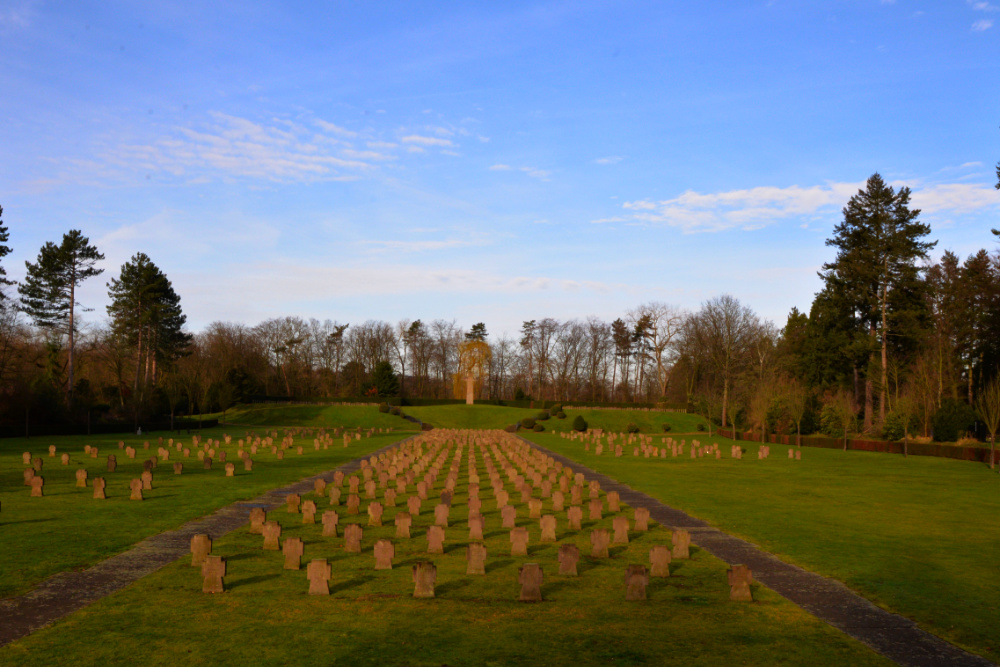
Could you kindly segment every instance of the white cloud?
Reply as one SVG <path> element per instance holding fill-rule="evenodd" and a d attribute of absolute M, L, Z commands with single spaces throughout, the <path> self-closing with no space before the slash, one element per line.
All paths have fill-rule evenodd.
<path fill-rule="evenodd" d="M 865 183 L 829 183 L 822 186 L 758 187 L 750 189 L 704 194 L 688 191 L 673 199 L 661 201 L 639 200 L 625 202 L 621 207 L 630 213 L 628 221 L 647 225 L 676 227 L 686 233 L 726 231 L 731 229 L 756 230 L 785 219 L 838 212 Z M 1000 193 L 989 185 L 962 183 L 935 184 L 924 186 L 917 183 L 899 181 L 892 185 L 913 187 L 912 205 L 927 214 L 946 212 L 965 213 L 991 208 L 1000 208 Z M 593 222 L 622 222 L 617 218 L 604 218 Z"/>
<path fill-rule="evenodd" d="M 597 219 L 591 220 L 591 224 L 598 224 L 615 223 L 626 222 L 630 220 L 630 218 L 622 216 L 613 216 Z"/>
<path fill-rule="evenodd" d="M 441 250 L 461 247 L 489 245 L 484 241 L 469 241 L 457 239 L 446 239 L 448 240 L 428 241 L 405 241 L 391 240 L 385 241 L 381 240 L 363 241 L 363 245 L 371 246 L 379 250 L 389 250 L 403 252 L 419 252 L 433 250 Z"/>
<path fill-rule="evenodd" d="M 0 8 L 0 31 L 4 31 L 8 29 L 24 29 L 29 27 L 32 21 L 33 15 L 31 3 L 23 3 L 19 6 L 12 6 L 4 8 Z"/>
<path fill-rule="evenodd" d="M 608 165 L 615 164 L 622 161 L 624 158 L 621 156 L 608 156 L 606 157 L 598 158 L 593 161 L 595 164 L 604 165 Z"/>
<path fill-rule="evenodd" d="M 439 153 L 446 155 L 454 157 L 461 157 L 461 154 L 455 151 L 447 150 L 443 150 Z"/>
<path fill-rule="evenodd" d="M 520 171 L 528 175 L 529 177 L 544 181 L 547 181 L 551 173 L 549 170 L 538 169 L 534 167 L 520 167 Z"/>
<path fill-rule="evenodd" d="M 989 29 L 993 26 L 993 21 L 989 19 L 982 19 L 974 22 L 971 27 L 971 30 L 975 32 L 982 32 Z"/>
<path fill-rule="evenodd" d="M 450 147 L 455 145 L 451 140 L 436 137 L 432 137 L 417 135 L 409 135 L 401 139 L 402 143 L 415 144 L 423 146 L 435 146 Z"/>
<path fill-rule="evenodd" d="M 392 142 L 376 141 L 370 141 L 366 143 L 368 148 L 379 150 L 389 150 L 397 148 L 398 144 Z"/>
<path fill-rule="evenodd" d="M 491 166 L 490 165 L 489 170 L 494 171 L 508 171 L 513 170 L 511 166 L 504 164 L 495 164 Z"/>
<path fill-rule="evenodd" d="M 314 119 L 314 124 L 329 133 L 336 134 L 348 137 L 356 137 L 357 133 L 320 119 Z"/>
<path fill-rule="evenodd" d="M 973 9 L 978 11 L 993 12 L 1000 10 L 998 7 L 986 1 L 980 0 L 969 0 L 969 3 Z"/>
<path fill-rule="evenodd" d="M 373 167 L 355 151 L 339 149 L 336 142 L 316 141 L 317 135 L 294 123 L 273 119 L 267 124 L 214 111 L 210 115 L 211 121 L 196 129 L 189 127 L 174 127 L 170 135 L 148 145 L 136 144 L 119 146 L 98 154 L 108 164 L 130 172 L 161 173 L 191 181 L 207 182 L 219 177 L 245 177 L 280 182 L 300 182 L 353 179 Z"/>

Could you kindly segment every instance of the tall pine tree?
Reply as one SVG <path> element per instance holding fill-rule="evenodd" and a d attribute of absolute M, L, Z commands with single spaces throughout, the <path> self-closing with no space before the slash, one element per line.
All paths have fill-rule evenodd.
<path fill-rule="evenodd" d="M 871 429 L 873 418 L 873 367 L 879 368 L 880 417 L 884 421 L 888 391 L 888 360 L 891 337 L 908 335 L 926 307 L 921 295 L 923 291 L 921 276 L 924 269 L 917 265 L 937 243 L 922 241 L 931 231 L 929 226 L 918 221 L 920 210 L 909 208 L 910 190 L 905 186 L 896 191 L 877 172 L 867 180 L 866 187 L 851 199 L 843 210 L 844 220 L 834 228 L 834 235 L 826 244 L 836 247 L 839 253 L 833 262 L 825 264 L 821 273 L 826 287 L 847 303 L 862 331 L 868 336 L 872 357 L 865 375 L 865 430 Z M 879 367 L 874 364 L 874 356 L 879 351 L 881 356 Z"/>
<path fill-rule="evenodd" d="M 3 209 L 0 205 L 0 260 L 11 252 L 11 248 L 6 244 L 9 240 L 9 231 L 2 221 Z M 12 285 L 14 282 L 6 278 L 6 271 L 2 265 L 0 265 L 0 303 L 6 300 L 7 296 L 4 290 L 4 286 Z"/>
<path fill-rule="evenodd" d="M 157 384 L 159 368 L 163 365 L 170 365 L 180 356 L 191 341 L 191 336 L 183 331 L 186 318 L 181 311 L 180 300 L 166 276 L 145 254 L 140 252 L 122 266 L 119 278 L 112 278 L 108 285 L 111 303 L 107 308 L 115 332 L 122 336 L 133 352 L 134 363 L 133 392 L 135 407 L 139 407 L 145 394 L 145 387 Z"/>
<path fill-rule="evenodd" d="M 71 404 L 73 399 L 75 335 L 77 324 L 75 319 L 76 301 L 76 289 L 87 279 L 101 274 L 104 270 L 96 268 L 96 263 L 105 258 L 79 230 L 72 230 L 65 234 L 60 245 L 48 242 L 42 247 L 36 263 L 26 262 L 27 272 L 25 282 L 18 287 L 22 309 L 31 317 L 36 326 L 68 336 L 68 381 L 67 394 Z"/>

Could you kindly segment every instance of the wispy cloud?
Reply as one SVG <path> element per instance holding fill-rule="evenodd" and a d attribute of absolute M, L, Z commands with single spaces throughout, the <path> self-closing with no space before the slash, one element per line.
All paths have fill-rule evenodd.
<path fill-rule="evenodd" d="M 22 3 L 16 6 L 0 7 L 0 31 L 28 28 L 31 25 L 33 16 L 33 3 Z"/>
<path fill-rule="evenodd" d="M 540 169 L 533 167 L 520 167 L 520 171 L 533 178 L 543 181 L 548 181 L 551 171 Z"/>
<path fill-rule="evenodd" d="M 326 132 L 347 137 L 356 137 L 357 133 L 321 119 L 314 119 L 314 124 Z"/>
<path fill-rule="evenodd" d="M 490 165 L 489 170 L 494 171 L 508 171 L 513 170 L 511 166 L 504 164 L 495 164 L 491 166 Z"/>
<path fill-rule="evenodd" d="M 603 157 L 593 160 L 594 163 L 600 165 L 609 165 L 616 164 L 624 159 L 622 156 L 606 156 L 608 157 Z"/>
<path fill-rule="evenodd" d="M 412 144 L 423 146 L 432 146 L 449 147 L 454 146 L 454 143 L 450 140 L 437 137 L 433 137 L 418 135 L 410 135 L 402 138 L 401 140 L 403 143 Z"/>
<path fill-rule="evenodd" d="M 753 230 L 762 228 L 785 219 L 835 212 L 844 205 L 865 183 L 830 183 L 820 186 L 761 187 L 706 194 L 688 191 L 673 199 L 659 201 L 639 200 L 624 202 L 623 207 L 628 215 L 593 220 L 595 224 L 610 222 L 631 222 L 654 226 L 667 226 L 681 229 L 685 233 L 716 232 L 734 229 Z M 967 213 L 1000 206 L 1000 192 L 986 184 L 955 183 L 923 185 L 919 183 L 900 181 L 892 184 L 897 187 L 907 185 L 913 189 L 912 205 L 927 214 L 936 214 L 944 212 Z"/>
<path fill-rule="evenodd" d="M 446 239 L 448 240 L 420 241 L 379 240 L 363 241 L 362 244 L 377 250 L 389 250 L 399 252 L 419 252 L 449 249 L 463 247 L 489 245 L 484 241 L 474 241 L 455 239 Z"/>
<path fill-rule="evenodd" d="M 971 29 L 974 32 L 982 32 L 989 29 L 993 26 L 993 20 L 989 19 L 982 19 L 976 21 L 972 24 Z"/>

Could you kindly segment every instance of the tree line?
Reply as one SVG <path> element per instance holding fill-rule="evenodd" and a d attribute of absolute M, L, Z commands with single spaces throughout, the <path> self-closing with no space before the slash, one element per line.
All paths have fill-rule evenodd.
<path fill-rule="evenodd" d="M 1 262 L 9 252 L 9 232 L 0 220 L 0 418 L 12 424 L 35 411 L 37 418 L 74 421 L 96 413 L 109 421 L 217 411 L 259 397 L 315 398 L 400 396 L 453 399 L 468 342 L 477 341 L 480 398 L 619 403 L 639 402 L 686 406 L 724 427 L 791 433 L 859 431 L 876 437 L 959 436 L 988 424 L 984 407 L 996 389 L 1000 357 L 1000 256 L 983 249 L 963 259 L 947 249 L 935 263 L 928 258 L 936 245 L 905 187 L 894 189 L 875 173 L 848 203 L 828 242 L 834 256 L 821 270 L 822 285 L 807 313 L 794 308 L 780 327 L 731 295 L 714 296 L 693 312 L 656 301 L 637 305 L 610 322 L 600 318 L 527 320 L 515 334 L 491 335 L 482 321 L 465 328 L 453 319 L 348 322 L 285 316 L 256 323 L 213 322 L 198 333 L 187 332 L 180 299 L 164 272 L 139 251 L 108 282 L 107 316 L 81 324 L 77 287 L 101 274 L 102 255 L 78 229 L 66 233 L 60 243 L 46 242 L 18 286 L 9 281 Z"/>

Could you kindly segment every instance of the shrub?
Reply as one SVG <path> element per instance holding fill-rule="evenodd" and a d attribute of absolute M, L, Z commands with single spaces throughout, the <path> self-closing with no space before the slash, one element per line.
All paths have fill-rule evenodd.
<path fill-rule="evenodd" d="M 527 399 L 526 395 L 522 389 L 519 387 L 515 390 L 514 399 L 516 401 L 521 401 Z"/>
<path fill-rule="evenodd" d="M 378 409 L 380 413 L 388 413 L 390 408 L 388 404 L 383 402 L 379 404 Z"/>
<path fill-rule="evenodd" d="M 543 428 L 542 424 L 538 424 L 536 423 L 532 430 L 535 432 L 540 432 L 544 431 L 544 426 Z"/>
<path fill-rule="evenodd" d="M 587 431 L 588 427 L 587 423 L 581 415 L 577 415 L 574 419 L 572 423 L 572 427 L 575 431 L 582 432 Z"/>
<path fill-rule="evenodd" d="M 562 411 L 561 410 L 554 415 L 558 419 L 566 419 L 566 414 Z"/>
<path fill-rule="evenodd" d="M 903 417 L 894 411 L 890 411 L 883 424 L 881 434 L 884 439 L 891 441 L 901 440 L 904 438 Z M 911 418 L 908 430 L 912 441 L 912 437 L 919 426 L 919 419 L 914 415 Z"/>
<path fill-rule="evenodd" d="M 663 422 L 662 427 L 663 432 L 670 432 L 672 429 L 672 425 L 669 423 L 664 423 Z"/>
<path fill-rule="evenodd" d="M 550 413 L 547 411 L 543 410 L 536 415 L 535 419 L 538 420 L 542 421 L 547 420 L 550 418 Z"/>
<path fill-rule="evenodd" d="M 400 408 L 395 406 L 394 406 L 389 409 L 389 413 L 394 416 L 402 416 L 402 412 Z"/>
<path fill-rule="evenodd" d="M 525 418 L 520 421 L 522 428 L 529 429 L 533 429 L 535 425 L 535 420 L 529 417 L 530 418 Z"/>
<path fill-rule="evenodd" d="M 630 422 L 625 426 L 625 431 L 629 433 L 638 433 L 640 429 L 634 422 Z"/>
<path fill-rule="evenodd" d="M 555 415 L 563 410 L 561 404 L 554 404 L 554 405 L 550 407 L 548 411 L 553 415 Z"/>
<path fill-rule="evenodd" d="M 932 418 L 933 432 L 933 440 L 940 442 L 952 442 L 957 440 L 960 434 L 964 435 L 966 431 L 971 430 L 974 426 L 976 419 L 973 409 L 965 403 L 954 399 L 945 399 Z"/>
<path fill-rule="evenodd" d="M 698 423 L 696 427 L 696 431 L 702 432 L 706 430 L 706 427 L 704 423 Z"/>

